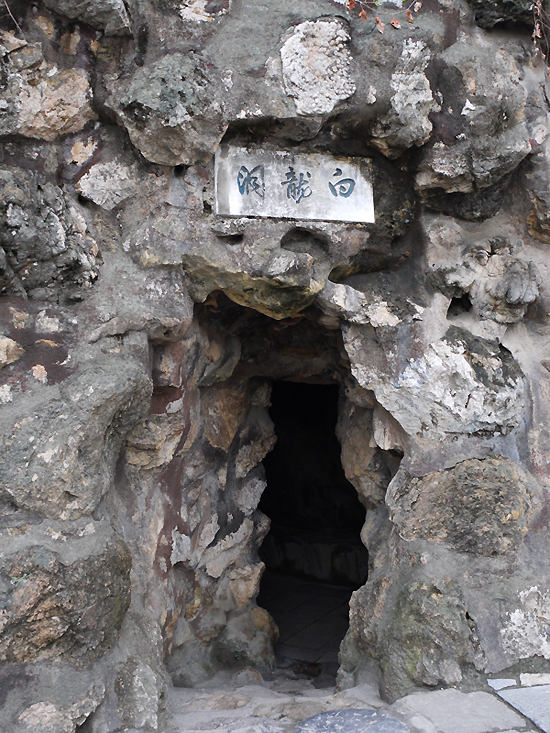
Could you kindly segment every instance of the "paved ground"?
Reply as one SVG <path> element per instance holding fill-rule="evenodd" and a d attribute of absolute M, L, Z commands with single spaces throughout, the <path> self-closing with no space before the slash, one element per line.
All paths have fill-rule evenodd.
<path fill-rule="evenodd" d="M 550 733 L 550 677 L 523 674 L 520 679 L 493 680 L 494 684 L 485 691 L 466 693 L 453 689 L 417 693 L 406 697 L 389 706 L 382 701 L 375 686 L 366 684 L 338 693 L 335 687 L 338 646 L 346 631 L 350 590 L 267 576 L 262 582 L 261 604 L 271 612 L 282 633 L 276 649 L 278 664 L 275 674 L 265 680 L 257 671 L 223 672 L 200 688 L 171 690 L 167 700 L 171 719 L 165 733 L 299 733 L 306 731 L 337 733 L 401 733 L 404 729 L 414 733 L 525 733 L 532 731 Z M 332 712 L 341 709 L 379 712 L 336 715 Z M 302 726 L 303 721 L 324 713 L 332 713 Z"/>

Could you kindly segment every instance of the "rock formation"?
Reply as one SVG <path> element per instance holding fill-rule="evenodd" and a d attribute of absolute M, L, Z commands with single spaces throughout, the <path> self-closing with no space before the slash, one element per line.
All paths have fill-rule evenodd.
<path fill-rule="evenodd" d="M 247 664 L 264 671 L 273 667 L 274 622 L 256 600 L 264 566 L 257 555 L 270 521 L 258 508 L 266 483 L 262 462 L 277 440 L 268 411 L 273 379 L 340 386 L 338 430 L 343 467 L 367 512 L 361 538 L 369 552 L 369 580 L 351 597 L 349 630 L 340 650 L 339 685 L 350 688 L 378 664 L 383 694 L 390 702 L 418 688 L 483 684 L 485 675 L 528 664 L 528 671 L 546 671 L 550 660 L 550 537 L 548 495 L 550 484 L 550 175 L 549 78 L 541 47 L 534 45 L 531 2 L 467 0 L 366 4 L 334 0 L 269 2 L 244 0 L 8 0 L 1 19 L 0 166 L 0 451 L 0 727 L 13 733 L 112 733 L 126 729 L 161 730 L 167 684 L 194 685 L 221 668 Z M 370 160 L 376 220 L 373 224 L 217 216 L 213 154 L 223 144 Z"/>

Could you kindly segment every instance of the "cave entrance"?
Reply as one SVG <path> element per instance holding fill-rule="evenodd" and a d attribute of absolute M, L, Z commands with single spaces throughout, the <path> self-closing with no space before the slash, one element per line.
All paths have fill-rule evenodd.
<path fill-rule="evenodd" d="M 365 511 L 352 484 L 346 479 L 340 458 L 340 447 L 336 434 L 339 387 L 334 385 L 281 381 L 273 382 L 270 413 L 277 437 L 275 448 L 264 460 L 267 485 L 258 508 L 271 519 L 271 528 L 259 552 L 266 568 L 257 602 L 271 613 L 280 630 L 280 637 L 275 649 L 279 666 L 303 667 L 312 677 L 323 672 L 331 676 L 336 674 L 338 649 L 348 627 L 349 600 L 352 592 L 367 581 L 368 553 L 359 536 L 365 519 Z"/>

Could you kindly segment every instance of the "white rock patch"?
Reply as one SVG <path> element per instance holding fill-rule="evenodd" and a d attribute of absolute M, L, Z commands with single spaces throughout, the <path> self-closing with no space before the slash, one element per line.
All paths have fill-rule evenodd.
<path fill-rule="evenodd" d="M 296 26 L 293 33 L 284 43 L 280 52 L 284 87 L 287 94 L 294 98 L 297 111 L 301 115 L 330 113 L 339 101 L 345 100 L 355 92 L 356 86 L 349 76 L 351 56 L 346 44 L 350 41 L 349 33 L 341 21 L 334 19 L 322 19 L 315 21 L 307 21 Z"/>

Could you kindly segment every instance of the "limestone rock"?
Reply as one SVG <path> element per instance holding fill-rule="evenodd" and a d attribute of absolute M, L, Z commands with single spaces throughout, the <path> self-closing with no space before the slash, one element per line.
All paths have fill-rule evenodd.
<path fill-rule="evenodd" d="M 21 462 L 10 459 L 2 461 L 2 497 L 9 497 L 19 507 L 40 511 L 46 516 L 54 518 L 71 519 L 92 513 L 103 495 L 111 485 L 114 466 L 122 440 L 129 429 L 143 414 L 144 400 L 150 393 L 150 383 L 141 366 L 128 360 L 123 363 L 112 357 L 96 363 L 63 386 L 61 394 L 50 401 L 32 405 L 27 414 L 19 414 L 11 424 L 4 423 L 3 449 L 6 455 L 19 456 Z"/>
<path fill-rule="evenodd" d="M 398 156 L 401 150 L 423 145 L 428 139 L 432 130 L 432 124 L 429 118 L 429 113 L 436 108 L 429 82 L 425 74 L 425 70 L 430 60 L 429 52 L 425 44 L 408 38 L 403 43 L 402 53 L 393 73 L 390 84 L 393 91 L 391 99 L 391 111 L 381 118 L 372 128 L 373 143 L 384 153 L 390 157 Z"/>
<path fill-rule="evenodd" d="M 542 281 L 540 273 L 535 263 L 526 257 L 523 240 L 518 238 L 509 217 L 501 214 L 483 224 L 460 223 L 450 217 L 427 215 L 423 217 L 423 229 L 428 241 L 427 258 L 431 282 L 447 296 L 456 299 L 449 304 L 447 316 L 452 323 L 489 338 L 500 337 L 508 324 L 520 321 L 525 315 L 530 305 L 540 298 Z M 500 231 L 497 236 L 490 235 L 496 228 Z"/>
<path fill-rule="evenodd" d="M 115 161 L 102 163 L 95 166 L 80 179 L 77 185 L 77 190 L 81 195 L 108 210 L 112 210 L 120 203 L 136 193 L 136 179 L 138 171 Z"/>
<path fill-rule="evenodd" d="M 511 655 L 512 659 L 525 659 L 533 655 L 540 656 L 546 659 L 550 658 L 550 647 L 546 634 L 546 630 L 550 616 L 550 598 L 548 592 L 535 585 L 519 591 L 503 625 L 500 630 L 501 641 L 507 653 Z"/>
<path fill-rule="evenodd" d="M 550 484 L 550 422 L 549 149 L 546 67 L 535 54 L 525 4 L 516 0 L 424 3 L 417 13 L 381 2 L 376 14 L 359 17 L 362 5 L 328 0 L 269 3 L 217 1 L 40 0 L 8 3 L 0 36 L 2 68 L 0 194 L 0 404 L 0 645 L 1 729 L 21 733 L 32 729 L 103 732 L 162 728 L 167 668 L 175 684 L 197 684 L 227 666 L 272 667 L 276 627 L 257 599 L 268 529 L 265 458 L 277 439 L 269 411 L 274 380 L 338 386 L 338 433 L 343 467 L 367 513 L 352 514 L 354 540 L 293 544 L 298 567 L 334 568 L 366 584 L 353 593 L 349 629 L 340 651 L 339 684 L 379 684 L 387 700 L 433 686 L 484 686 L 487 675 L 547 671 L 550 549 L 546 490 Z M 372 224 L 218 216 L 212 155 L 223 139 L 224 146 L 369 159 L 376 219 Z M 276 715 L 282 729 L 335 706 L 383 705 L 374 692 L 334 696 L 311 690 L 300 700 L 279 693 L 256 700 L 267 679 L 254 692 L 213 695 L 219 730 L 268 725 L 262 714 Z M 302 496 L 308 520 L 332 532 L 334 514 Z M 328 492 L 318 481 L 322 461 L 310 472 L 315 500 Z M 183 728 L 199 729 L 188 716 Z"/>
<path fill-rule="evenodd" d="M 284 41 L 280 51 L 284 87 L 287 94 L 294 98 L 298 115 L 314 115 L 331 113 L 339 101 L 347 99 L 355 92 L 355 85 L 349 75 L 351 56 L 347 46 L 350 40 L 349 32 L 342 20 L 335 18 L 324 18 L 314 21 L 307 21 L 296 26 L 289 37 Z"/>
<path fill-rule="evenodd" d="M 2 720 L 14 733 L 25 733 L 31 730 L 42 730 L 52 733 L 63 731 L 74 733 L 76 727 L 82 724 L 99 705 L 105 692 L 105 687 L 90 669 L 80 669 L 70 664 L 59 663 L 53 667 L 45 662 L 34 664 L 4 664 L 1 671 L 2 684 L 6 694 L 3 701 Z"/>
<path fill-rule="evenodd" d="M 74 733 L 75 727 L 74 721 L 67 712 L 59 710 L 56 706 L 51 703 L 35 703 L 23 712 L 18 718 L 30 731 L 38 727 L 46 733 Z"/>
<path fill-rule="evenodd" d="M 473 7 L 475 20 L 478 25 L 483 28 L 490 28 L 503 22 L 516 21 L 522 22 L 529 26 L 531 25 L 533 20 L 532 5 L 528 0 L 488 0 L 468 0 L 469 4 Z"/>
<path fill-rule="evenodd" d="M 516 168 L 532 149 L 529 139 L 533 137 L 524 120 L 524 111 L 528 93 L 521 82 L 519 67 L 514 58 L 504 51 L 496 48 L 474 46 L 459 42 L 440 55 L 439 64 L 441 68 L 439 85 L 443 108 L 448 119 L 445 124 L 454 128 L 454 139 L 436 140 L 423 154 L 416 179 L 417 188 L 422 192 L 438 188 L 450 193 L 485 189 Z"/>
<path fill-rule="evenodd" d="M 385 375 L 373 365 L 365 367 L 359 353 L 369 339 L 366 331 L 360 332 L 361 327 L 350 326 L 347 330 L 346 347 L 352 361 L 352 370 L 361 386 L 374 391 L 379 402 L 396 420 L 409 435 L 421 435 L 442 438 L 445 434 L 460 433 L 474 434 L 481 431 L 507 433 L 520 423 L 524 402 L 524 382 L 519 366 L 507 351 L 494 342 L 479 338 L 473 339 L 466 331 L 452 326 L 440 341 L 429 344 L 422 355 Z"/>
<path fill-rule="evenodd" d="M 15 340 L 0 335 L 0 367 L 2 367 L 18 360 L 24 352 L 24 350 Z"/>
<path fill-rule="evenodd" d="M 126 85 L 121 95 L 118 91 L 110 97 L 109 104 L 117 113 L 120 121 L 126 128 L 133 143 L 149 161 L 163 165 L 191 165 L 198 162 L 207 163 L 225 132 L 226 125 L 223 114 L 223 106 L 219 98 L 219 80 L 213 78 L 207 64 L 195 56 L 175 53 L 166 55 L 158 61 L 137 71 Z"/>
<path fill-rule="evenodd" d="M 391 471 L 387 464 L 385 455 L 370 444 L 372 440 L 367 441 L 367 436 L 372 434 L 373 424 L 373 415 L 371 410 L 366 410 L 351 404 L 341 418 L 338 427 L 338 432 L 342 446 L 342 462 L 347 478 L 357 489 L 361 497 L 365 499 L 369 508 L 383 502 L 385 494 L 391 475 Z"/>
<path fill-rule="evenodd" d="M 0 210 L 0 292 L 19 295 L 27 294 L 32 298 L 56 302 L 74 302 L 81 300 L 97 279 L 99 272 L 99 261 L 97 244 L 89 234 L 86 222 L 75 203 L 57 186 L 42 181 L 35 175 L 18 167 L 2 166 L 0 170 L 0 188 L 2 199 Z"/>
<path fill-rule="evenodd" d="M 384 674 L 385 694 L 392 700 L 411 690 L 414 683 L 434 686 L 438 684 L 455 685 L 462 680 L 461 665 L 473 661 L 473 651 L 470 628 L 466 616 L 466 608 L 457 590 L 449 586 L 415 582 L 402 589 L 393 618 L 381 641 L 384 650 L 381 663 Z"/>
<path fill-rule="evenodd" d="M 71 0 L 45 0 L 45 5 L 59 14 L 69 18 L 78 20 L 104 30 L 107 35 L 125 35 L 131 33 L 131 25 L 126 3 L 122 0 L 79 0 L 75 2 Z"/>
<path fill-rule="evenodd" d="M 541 489 L 518 465 L 503 457 L 489 457 L 482 460 L 471 459 L 449 469 L 419 478 L 408 476 L 401 470 L 390 485 L 386 501 L 390 510 L 390 518 L 397 526 L 402 537 L 409 540 L 420 538 L 445 544 L 460 552 L 466 552 L 481 556 L 512 555 L 518 551 L 532 521 L 541 507 Z"/>
<path fill-rule="evenodd" d="M 0 654 L 3 662 L 14 663 L 59 659 L 75 662 L 80 659 L 91 660 L 102 655 L 116 639 L 129 602 L 131 557 L 127 547 L 113 532 L 108 522 L 97 523 L 90 521 L 70 525 L 52 522 L 34 527 L 14 536 L 4 529 L 0 541 L 3 547 L 0 574 L 3 591 L 2 632 L 0 639 Z"/>
<path fill-rule="evenodd" d="M 115 681 L 115 691 L 124 696 L 125 708 L 122 716 L 122 724 L 126 726 L 130 725 L 136 728 L 158 730 L 159 716 L 159 699 L 161 692 L 158 676 L 147 664 L 142 661 L 131 659 L 122 667 Z"/>
<path fill-rule="evenodd" d="M 230 668 L 235 666 L 250 665 L 261 670 L 269 671 L 273 668 L 274 660 L 272 645 L 277 633 L 275 625 L 266 612 L 261 609 L 254 609 L 262 612 L 262 620 L 266 619 L 267 625 L 262 623 L 260 628 L 252 613 L 236 613 L 228 622 L 227 626 L 216 641 L 214 648 L 214 656 Z"/>
<path fill-rule="evenodd" d="M 531 235 L 544 241 L 548 241 L 550 234 L 550 222 L 549 218 L 550 202 L 549 192 L 550 188 L 550 141 L 547 141 L 544 146 L 531 157 L 530 164 L 525 171 L 525 182 L 527 191 L 532 204 L 532 209 L 529 216 L 529 230 Z"/>
<path fill-rule="evenodd" d="M 19 134 L 44 140 L 54 140 L 63 135 L 79 131 L 91 120 L 96 118 L 90 104 L 92 93 L 86 73 L 82 70 L 60 70 L 55 65 L 47 63 L 41 52 L 40 44 L 26 44 L 8 53 L 6 68 L 6 87 L 0 111 L 0 135 Z"/>

